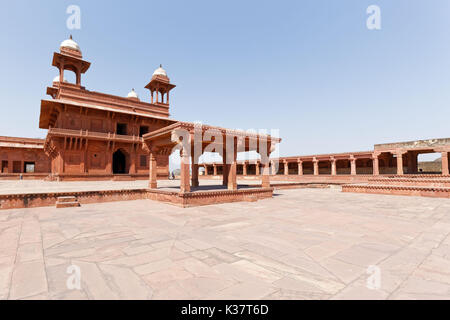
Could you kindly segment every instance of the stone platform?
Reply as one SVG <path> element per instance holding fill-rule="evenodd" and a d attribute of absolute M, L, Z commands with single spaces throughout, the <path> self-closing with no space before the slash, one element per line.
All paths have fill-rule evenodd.
<path fill-rule="evenodd" d="M 273 188 L 242 188 L 237 190 L 207 190 L 203 191 L 199 190 L 195 190 L 192 192 L 183 193 L 157 189 L 147 189 L 147 199 L 168 203 L 182 207 L 191 207 L 215 204 L 237 202 L 245 201 L 252 202 L 267 198 L 271 198 L 273 195 Z"/>
<path fill-rule="evenodd" d="M 262 188 L 259 182 L 252 183 L 238 186 L 238 190 L 228 190 L 215 181 L 203 181 L 199 187 L 192 188 L 191 192 L 181 193 L 177 181 L 164 180 L 160 182 L 161 187 L 157 189 L 147 189 L 147 181 L 123 181 L 69 182 L 31 181 L 13 181 L 7 184 L 0 183 L 0 209 L 31 208 L 57 205 L 59 197 L 74 197 L 81 205 L 85 204 L 118 201 L 141 200 L 149 199 L 164 202 L 183 207 L 187 207 L 239 201 L 254 201 L 272 197 L 273 188 Z M 285 184 L 279 184 L 279 188 L 302 187 L 295 184 Z"/>
<path fill-rule="evenodd" d="M 346 185 L 342 187 L 342 191 L 345 192 L 363 193 L 374 194 L 398 195 L 411 196 L 433 197 L 440 198 L 450 198 L 450 188 L 428 187 L 412 186 L 372 185 Z"/>
<path fill-rule="evenodd" d="M 390 176 L 373 178 L 368 180 L 367 184 L 358 184 L 342 185 L 342 192 L 370 193 L 375 194 L 404 195 L 411 196 L 437 197 L 440 198 L 450 198 L 450 177 L 446 176 L 420 175 L 405 175 L 401 176 Z"/>

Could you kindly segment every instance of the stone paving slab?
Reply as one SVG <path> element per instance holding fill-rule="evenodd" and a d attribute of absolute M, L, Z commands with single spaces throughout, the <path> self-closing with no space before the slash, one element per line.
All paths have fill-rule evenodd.
<path fill-rule="evenodd" d="M 0 211 L 0 299 L 450 299 L 450 200 L 428 198 L 344 193 L 331 189 L 293 189 L 276 191 L 274 197 L 256 202 L 231 203 L 184 209 L 148 200 L 93 204 L 75 208 L 57 209 L 51 207 Z M 77 283 L 77 273 L 73 270 L 79 270 L 79 287 L 72 285 Z"/>

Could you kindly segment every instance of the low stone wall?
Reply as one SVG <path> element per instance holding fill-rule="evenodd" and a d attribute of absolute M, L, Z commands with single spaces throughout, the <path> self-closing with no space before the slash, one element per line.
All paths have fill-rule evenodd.
<path fill-rule="evenodd" d="M 64 175 L 49 176 L 49 180 L 58 181 L 108 181 L 110 180 L 119 181 L 146 180 L 149 178 L 148 174 L 125 174 L 121 175 L 105 174 L 68 174 Z M 160 178 L 166 178 L 169 176 L 159 177 Z"/>
<path fill-rule="evenodd" d="M 450 187 L 450 178 L 412 178 L 406 177 L 402 178 L 401 176 L 397 178 L 382 178 L 378 179 L 374 178 L 369 180 L 370 185 L 382 185 L 405 186 L 416 186 L 437 187 Z"/>
<path fill-rule="evenodd" d="M 450 178 L 450 175 L 434 174 L 406 174 L 402 175 L 385 175 L 375 176 L 372 178 L 403 178 L 414 179 L 433 178 Z"/>
<path fill-rule="evenodd" d="M 183 207 L 190 207 L 214 204 L 235 202 L 248 201 L 256 201 L 261 199 L 270 198 L 273 196 L 273 188 L 253 188 L 251 189 L 227 190 L 196 192 L 182 193 L 160 190 L 149 189 L 147 195 L 148 199 L 172 204 Z"/>
<path fill-rule="evenodd" d="M 343 185 L 342 188 L 342 192 L 351 192 L 356 193 L 375 194 L 396 195 L 413 196 L 432 197 L 439 198 L 450 198 L 450 188 L 419 187 L 405 186 L 389 186 L 367 185 Z"/>
<path fill-rule="evenodd" d="M 0 180 L 43 180 L 50 175 L 48 174 L 50 173 L 0 173 Z"/>
<path fill-rule="evenodd" d="M 325 183 L 271 183 L 271 187 L 275 189 L 275 190 L 290 189 L 309 188 L 329 188 L 331 184 Z M 339 185 L 341 184 L 336 184 Z"/>
<path fill-rule="evenodd" d="M 248 188 L 250 189 L 228 190 L 221 190 L 198 192 L 182 193 L 162 190 L 142 189 L 120 190 L 87 191 L 73 192 L 60 192 L 38 193 L 0 195 L 0 210 L 11 209 L 55 206 L 57 201 L 58 197 L 74 196 L 81 205 L 85 204 L 118 201 L 123 201 L 149 199 L 177 205 L 183 207 L 199 206 L 211 204 L 245 201 L 254 201 L 266 198 L 271 198 L 273 194 L 273 188 Z"/>
<path fill-rule="evenodd" d="M 94 191 L 72 192 L 57 192 L 41 193 L 19 194 L 0 195 L 0 209 L 6 209 L 27 208 L 51 206 L 55 206 L 58 197 L 69 196 L 75 196 L 80 204 L 96 203 L 117 201 L 138 200 L 147 198 L 147 189 L 132 189 L 130 190 L 114 190 Z"/>
<path fill-rule="evenodd" d="M 0 173 L 0 180 L 36 180 L 59 181 L 123 181 L 146 180 L 150 179 L 149 178 L 148 174 L 125 174 L 121 175 L 91 174 L 76 174 L 56 175 L 52 175 L 49 173 Z M 158 179 L 168 179 L 168 175 L 158 175 Z"/>
<path fill-rule="evenodd" d="M 270 175 L 270 182 L 283 181 L 288 181 L 306 183 L 328 183 L 332 184 L 359 183 L 367 182 L 369 179 L 374 177 L 374 175 L 367 175 L 360 174 L 356 175 L 293 175 Z M 262 176 L 250 175 L 245 176 L 241 175 L 238 175 L 237 178 L 244 181 L 247 180 L 261 180 Z M 223 176 L 219 175 L 215 176 L 211 175 L 207 175 L 205 176 L 199 176 L 200 179 L 204 179 L 221 180 Z"/>

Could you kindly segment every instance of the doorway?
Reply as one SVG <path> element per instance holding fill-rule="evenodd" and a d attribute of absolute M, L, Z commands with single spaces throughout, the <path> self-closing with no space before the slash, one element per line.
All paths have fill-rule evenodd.
<path fill-rule="evenodd" d="M 34 173 L 35 171 L 35 162 L 25 162 L 24 165 L 24 172 L 27 173 Z"/>
<path fill-rule="evenodd" d="M 8 173 L 8 161 L 2 161 L 1 164 L 1 173 Z"/>
<path fill-rule="evenodd" d="M 13 161 L 13 173 L 21 173 L 21 161 Z"/>
<path fill-rule="evenodd" d="M 113 174 L 126 174 L 128 173 L 127 166 L 127 159 L 126 154 L 119 149 L 113 154 Z"/>

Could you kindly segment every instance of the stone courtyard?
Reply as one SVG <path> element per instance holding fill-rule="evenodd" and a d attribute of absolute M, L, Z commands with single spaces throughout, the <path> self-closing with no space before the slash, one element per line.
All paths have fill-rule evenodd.
<path fill-rule="evenodd" d="M 83 205 L 78 208 L 57 209 L 53 207 L 6 210 L 0 211 L 0 299 L 450 299 L 450 200 L 429 198 L 342 193 L 335 189 L 292 189 L 288 190 L 275 190 L 274 198 L 251 202 L 222 204 L 184 209 L 158 202 L 144 200 Z M 72 275 L 69 266 L 79 267 L 81 283 L 80 289 L 68 289 L 67 282 Z M 366 282 L 374 265 L 380 269 L 380 287 L 369 289 Z"/>

